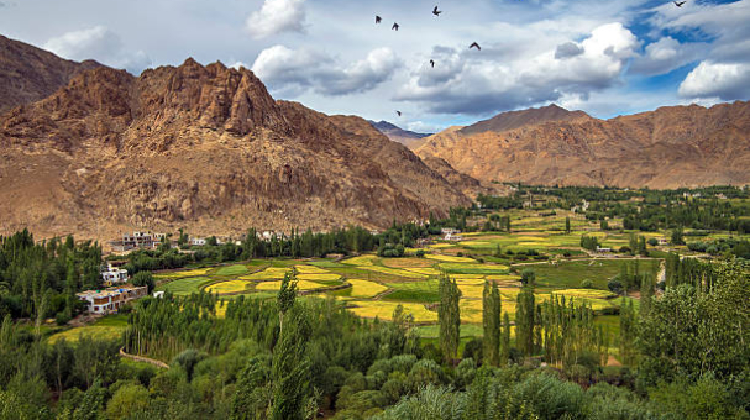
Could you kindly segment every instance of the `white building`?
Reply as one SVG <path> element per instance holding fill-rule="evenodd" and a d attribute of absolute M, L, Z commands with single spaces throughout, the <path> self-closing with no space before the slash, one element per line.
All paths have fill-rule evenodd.
<path fill-rule="evenodd" d="M 449 232 L 445 234 L 444 240 L 449 241 L 455 242 L 462 241 L 463 239 L 460 231 L 452 231 L 454 232 Z"/>
<path fill-rule="evenodd" d="M 608 247 L 597 247 L 596 251 L 600 253 L 607 253 L 612 252 L 612 249 Z"/>
<path fill-rule="evenodd" d="M 103 278 L 103 280 L 106 285 L 119 284 L 126 283 L 128 280 L 128 273 L 126 269 L 122 268 L 120 263 L 107 262 L 106 266 L 102 267 L 101 273 Z"/>
<path fill-rule="evenodd" d="M 79 299 L 87 302 L 87 312 L 94 314 L 108 314 L 115 313 L 123 306 L 133 300 L 139 299 L 147 294 L 147 286 L 138 287 L 126 285 L 118 288 L 111 288 L 103 290 L 88 290 L 77 294 Z"/>
<path fill-rule="evenodd" d="M 190 239 L 190 245 L 193 246 L 205 246 L 206 244 L 206 239 L 203 237 L 194 237 Z"/>

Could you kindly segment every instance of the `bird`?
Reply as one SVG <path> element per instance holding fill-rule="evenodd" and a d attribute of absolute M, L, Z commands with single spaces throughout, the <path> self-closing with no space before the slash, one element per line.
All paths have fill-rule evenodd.
<path fill-rule="evenodd" d="M 399 30 L 399 26 L 398 23 L 394 22 L 393 27 L 392 25 L 392 30 L 397 31 Z"/>
<path fill-rule="evenodd" d="M 397 116 L 400 116 L 398 117 L 402 116 L 402 112 L 397 110 L 396 112 Z"/>
<path fill-rule="evenodd" d="M 376 15 L 375 20 L 376 24 L 380 24 L 382 21 L 382 17 Z"/>
<path fill-rule="evenodd" d="M 686 2 L 687 1 L 679 1 L 681 2 L 674 1 L 673 3 L 678 7 L 682 7 Z"/>
<path fill-rule="evenodd" d="M 481 51 L 481 47 L 479 46 L 477 42 L 473 42 L 470 46 L 469 49 L 474 48 L 472 47 L 476 47 L 479 50 L 477 51 Z"/>
<path fill-rule="evenodd" d="M 442 11 L 440 11 L 439 12 L 438 7 L 437 5 L 433 8 L 435 9 L 431 12 L 436 16 L 439 17 L 439 16 Z"/>
<path fill-rule="evenodd" d="M 435 61 L 433 59 L 429 59 L 431 60 L 429 61 L 431 65 L 432 68 L 436 67 L 435 66 Z"/>

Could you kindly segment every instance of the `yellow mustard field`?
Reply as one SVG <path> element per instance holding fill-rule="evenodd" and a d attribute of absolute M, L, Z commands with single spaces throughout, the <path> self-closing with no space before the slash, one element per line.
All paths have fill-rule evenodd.
<path fill-rule="evenodd" d="M 376 296 L 378 294 L 383 292 L 389 288 L 378 283 L 365 280 L 357 279 L 348 279 L 347 282 L 352 284 L 351 295 L 352 297 L 369 298 Z"/>

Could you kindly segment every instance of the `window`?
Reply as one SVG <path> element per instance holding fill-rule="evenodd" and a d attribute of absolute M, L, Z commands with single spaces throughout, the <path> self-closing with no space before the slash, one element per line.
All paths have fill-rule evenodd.
<path fill-rule="evenodd" d="M 94 311 L 99 311 L 99 306 L 94 306 Z"/>

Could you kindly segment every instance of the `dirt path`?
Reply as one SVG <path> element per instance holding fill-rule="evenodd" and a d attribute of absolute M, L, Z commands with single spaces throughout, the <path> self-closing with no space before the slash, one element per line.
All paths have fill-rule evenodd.
<path fill-rule="evenodd" d="M 382 300 L 385 296 L 389 295 L 395 292 L 395 289 L 388 289 L 384 291 L 380 293 L 379 293 L 372 298 L 373 301 L 378 301 Z"/>
<path fill-rule="evenodd" d="M 125 352 L 124 347 L 120 347 L 120 356 L 126 358 L 139 362 L 149 363 L 160 368 L 168 369 L 169 365 L 163 362 L 150 358 L 139 356 L 131 355 Z"/>

